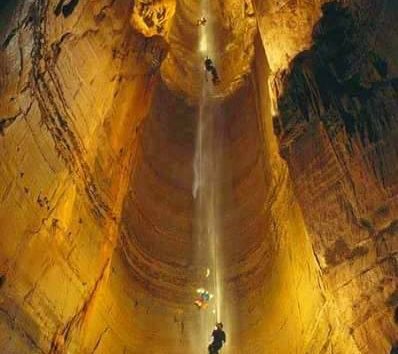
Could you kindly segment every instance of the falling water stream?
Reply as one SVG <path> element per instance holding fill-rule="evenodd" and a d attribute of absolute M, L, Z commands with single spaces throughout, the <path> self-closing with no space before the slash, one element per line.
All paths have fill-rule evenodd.
<path fill-rule="evenodd" d="M 199 101 L 199 111 L 194 162 L 194 175 L 193 194 L 195 201 L 195 215 L 196 263 L 200 286 L 208 290 L 213 296 L 209 303 L 209 307 L 198 312 L 200 319 L 200 329 L 197 334 L 204 346 L 203 351 L 201 346 L 200 352 L 205 354 L 210 335 L 216 321 L 220 321 L 222 315 L 221 310 L 222 295 L 221 282 L 221 253 L 219 252 L 221 232 L 221 187 L 220 182 L 221 168 L 222 135 L 217 126 L 217 104 L 214 98 L 211 77 L 206 79 L 202 69 L 202 76 L 201 95 Z M 211 15 L 209 11 L 209 0 L 201 0 L 202 15 L 207 19 L 206 25 L 200 26 L 199 51 L 202 67 L 206 55 L 216 62 L 213 38 L 213 27 Z"/>

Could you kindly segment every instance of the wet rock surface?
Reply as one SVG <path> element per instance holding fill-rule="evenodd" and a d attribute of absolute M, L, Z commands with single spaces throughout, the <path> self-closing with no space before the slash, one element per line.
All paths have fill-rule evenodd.
<path fill-rule="evenodd" d="M 289 71 L 282 74 L 280 79 L 278 104 L 279 114 L 274 120 L 274 129 L 278 137 L 281 154 L 288 163 L 292 179 L 310 231 L 316 255 L 327 283 L 336 299 L 346 325 L 350 327 L 355 340 L 362 352 L 371 353 L 386 351 L 397 330 L 392 326 L 392 312 L 397 303 L 393 300 L 397 284 L 397 259 L 398 242 L 396 226 L 398 214 L 397 194 L 398 190 L 397 168 L 398 150 L 398 100 L 397 72 L 394 66 L 397 59 L 397 48 L 385 48 L 384 42 L 389 40 L 396 47 L 396 24 L 391 20 L 397 16 L 397 7 L 391 2 L 384 4 L 368 3 L 358 7 L 352 6 L 345 7 L 336 2 L 323 5 L 323 16 L 313 30 L 313 46 L 293 59 Z"/>
<path fill-rule="evenodd" d="M 197 93 L 203 78 L 197 52 L 198 38 L 197 18 L 201 15 L 198 3 L 190 0 L 97 0 L 49 0 L 7 1 L 0 2 L 0 323 L 0 352 L 13 354 L 36 353 L 152 353 L 156 354 L 203 353 L 196 336 L 200 318 L 191 297 L 201 278 L 192 272 L 192 169 L 198 112 Z M 331 2 L 321 10 L 322 1 L 227 1 L 212 1 L 216 38 L 220 41 L 218 66 L 222 80 L 215 117 L 224 136 L 223 222 L 223 318 L 230 341 L 226 350 L 229 354 L 295 353 L 386 353 L 397 338 L 392 313 L 397 305 L 397 103 L 397 7 L 393 2 L 345 1 L 346 8 Z M 277 96 L 279 113 L 272 124 L 271 107 Z"/>
<path fill-rule="evenodd" d="M 112 352 L 125 351 L 134 345 L 113 339 L 107 344 L 107 339 L 114 338 L 109 329 L 113 326 L 110 319 L 104 321 L 104 311 L 112 318 L 118 317 L 117 310 L 110 311 L 112 296 L 103 294 L 116 265 L 111 266 L 111 258 L 117 243 L 118 222 L 136 145 L 136 128 L 145 116 L 151 92 L 150 86 L 159 69 L 151 64 L 154 58 L 163 60 L 165 47 L 159 38 L 151 41 L 133 33 L 130 24 L 132 5 L 126 2 L 105 1 L 89 2 L 73 1 L 21 1 L 6 5 L 8 13 L 1 18 L 0 81 L 0 152 L 2 157 L 0 197 L 1 243 L 0 269 L 1 273 L 0 314 L 1 318 L 0 351 L 6 353 L 21 353 Z M 102 306 L 92 312 L 100 294 L 108 301 L 108 305 Z"/>

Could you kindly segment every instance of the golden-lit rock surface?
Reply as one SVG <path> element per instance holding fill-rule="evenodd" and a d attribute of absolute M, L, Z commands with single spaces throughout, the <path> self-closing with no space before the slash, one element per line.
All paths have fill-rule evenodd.
<path fill-rule="evenodd" d="M 311 43 L 311 38 L 312 28 L 319 18 L 321 13 L 320 6 L 327 0 L 307 0 L 299 1 L 295 0 L 269 1 L 254 0 L 255 10 L 260 32 L 270 67 L 272 72 L 276 72 L 287 67 L 292 58 L 301 51 L 308 48 Z"/>
<path fill-rule="evenodd" d="M 168 38 L 170 45 L 170 52 L 162 67 L 162 77 L 171 89 L 187 96 L 192 100 L 196 101 L 201 94 L 201 89 L 204 73 L 204 60 L 207 54 L 214 61 L 222 82 L 215 88 L 214 96 L 224 97 L 234 92 L 242 83 L 250 70 L 250 66 L 253 56 L 253 41 L 257 30 L 254 12 L 250 1 L 244 0 L 232 0 L 216 1 L 206 0 L 200 1 L 182 0 L 177 3 L 176 12 Z M 208 50 L 202 52 L 199 38 L 200 28 L 196 23 L 201 16 L 205 16 L 208 22 L 206 26 L 210 27 L 215 39 L 208 38 Z M 207 10 L 203 9 L 201 4 L 207 4 Z"/>
<path fill-rule="evenodd" d="M 67 352 L 90 352 L 106 327 L 100 321 L 91 329 L 90 319 L 96 301 L 100 302 L 102 289 L 108 280 L 111 269 L 111 257 L 118 238 L 120 212 L 136 148 L 136 131 L 146 114 L 151 93 L 150 86 L 149 66 L 144 60 L 137 60 L 137 55 L 149 48 L 156 54 L 156 48 L 133 35 L 129 22 L 132 9 L 130 3 L 61 1 L 28 1 L 8 4 L 6 23 L 2 23 L 0 76 L 1 80 L 1 165 L 1 245 L 0 268 L 4 280 L 1 290 L 1 326 L 0 345 L 2 353 Z"/>
<path fill-rule="evenodd" d="M 397 268 L 398 172 L 397 168 L 398 146 L 396 64 L 398 56 L 396 41 L 398 8 L 391 2 L 384 6 L 370 2 L 369 7 L 372 11 L 367 13 L 361 8 L 342 7 L 335 4 L 324 6 L 324 16 L 316 26 L 312 47 L 295 58 L 291 65 L 290 72 L 283 75 L 278 103 L 280 114 L 275 120 L 275 128 L 279 138 L 282 155 L 286 158 L 323 276 L 342 314 L 341 321 L 349 328 L 361 352 L 368 353 L 388 352 L 390 343 L 397 335 L 392 314 L 397 304 Z"/>
<path fill-rule="evenodd" d="M 190 0 L 79 0 L 9 0 L 0 5 L 0 325 L 0 353 L 201 354 L 208 344 L 196 342 L 200 318 L 192 302 L 200 279 L 193 265 L 195 246 L 193 239 L 193 164 L 205 52 L 200 52 L 198 19 L 203 13 L 200 3 Z M 223 301 L 222 310 L 228 341 L 224 354 L 302 353 L 385 353 L 397 338 L 391 312 L 397 305 L 397 102 L 396 98 L 397 48 L 397 6 L 390 0 L 384 8 L 363 0 L 354 2 L 367 11 L 358 13 L 354 6 L 344 10 L 328 6 L 321 21 L 321 1 L 203 1 L 214 36 L 212 49 L 222 83 L 213 91 L 214 117 L 222 146 L 222 230 L 221 244 Z M 340 44 L 342 32 L 347 40 Z"/>
<path fill-rule="evenodd" d="M 176 5 L 175 0 L 163 1 L 157 0 L 139 0 L 134 3 L 133 11 L 130 22 L 134 29 L 146 37 L 151 37 L 156 35 L 167 36 L 170 28 Z"/>

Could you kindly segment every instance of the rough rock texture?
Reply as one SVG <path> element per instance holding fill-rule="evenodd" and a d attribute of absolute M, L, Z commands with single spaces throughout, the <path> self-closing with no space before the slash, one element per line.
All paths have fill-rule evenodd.
<path fill-rule="evenodd" d="M 155 0 L 139 0 L 135 2 L 132 15 L 130 22 L 135 29 L 146 37 L 151 37 L 157 35 L 167 36 L 170 29 L 171 19 L 173 17 L 176 5 L 174 0 L 165 1 Z"/>
<path fill-rule="evenodd" d="M 281 153 L 288 162 L 295 189 L 307 222 L 316 254 L 327 284 L 336 300 L 345 325 L 349 327 L 361 352 L 368 353 L 386 352 L 395 336 L 392 313 L 397 303 L 397 258 L 398 244 L 397 231 L 398 205 L 397 201 L 398 183 L 397 161 L 398 157 L 398 94 L 396 62 L 398 46 L 396 42 L 398 7 L 391 1 L 383 4 L 370 2 L 359 7 L 343 7 L 334 2 L 323 7 L 324 16 L 314 29 L 312 47 L 295 58 L 288 73 L 284 73 L 279 88 L 280 92 L 278 106 L 280 114 L 275 120 L 275 127 L 279 140 Z"/>
<path fill-rule="evenodd" d="M 136 144 L 136 129 L 146 113 L 150 95 L 151 78 L 149 65 L 137 56 L 147 52 L 156 53 L 156 47 L 133 34 L 129 22 L 132 9 L 128 2 L 101 1 L 90 2 L 68 1 L 23 1 L 8 3 L 6 21 L 2 22 L 0 82 L 1 102 L 0 106 L 1 148 L 1 241 L 0 271 L 4 280 L 1 289 L 1 325 L 0 346 L 3 353 L 68 352 L 92 352 L 107 327 L 90 329 L 90 316 L 101 289 L 109 277 L 111 256 L 117 240 L 120 211 L 128 180 Z"/>
<path fill-rule="evenodd" d="M 215 96 L 224 97 L 232 93 L 239 88 L 249 71 L 253 57 L 253 42 L 257 29 L 253 8 L 250 1 L 244 0 L 230 0 L 216 1 L 206 0 L 200 1 L 182 0 L 177 2 L 176 12 L 168 39 L 170 43 L 170 52 L 162 68 L 162 77 L 169 87 L 187 96 L 193 101 L 197 101 L 202 92 L 201 88 L 204 76 L 204 59 L 208 54 L 214 62 L 221 78 L 221 82 L 215 89 Z M 200 28 L 196 24 L 197 19 L 204 15 L 207 19 L 209 29 L 208 50 L 200 53 L 200 42 L 199 38 Z M 203 3 L 208 10 L 204 10 Z"/>
<path fill-rule="evenodd" d="M 193 0 L 44 0 L 8 1 L 0 3 L 0 352 L 9 354 L 38 353 L 110 353 L 197 354 L 206 352 L 206 343 L 197 343 L 200 316 L 191 303 L 195 288 L 200 284 L 192 266 L 194 201 L 192 195 L 193 161 L 198 112 L 197 100 L 203 79 L 202 67 L 203 53 L 197 53 L 199 30 L 195 23 L 203 9 Z M 387 0 L 385 8 L 358 1 L 358 5 L 370 6 L 366 17 L 353 8 L 328 7 L 310 37 L 324 1 L 282 1 L 212 0 L 209 18 L 219 55 L 216 60 L 223 81 L 217 92 L 215 120 L 223 145 L 222 261 L 223 317 L 229 339 L 225 354 L 299 353 L 384 353 L 395 338 L 389 311 L 396 306 L 397 157 L 396 96 L 396 5 Z M 271 110 L 277 96 L 279 113 L 273 124 Z M 288 72 L 282 72 L 292 58 L 306 47 L 310 49 L 294 59 Z"/>
<path fill-rule="evenodd" d="M 255 0 L 255 13 L 258 21 L 259 29 L 267 56 L 270 68 L 273 73 L 278 71 L 287 67 L 292 58 L 301 51 L 309 47 L 311 43 L 311 36 L 312 28 L 321 15 L 320 6 L 326 0 L 293 0 L 267 1 Z"/>

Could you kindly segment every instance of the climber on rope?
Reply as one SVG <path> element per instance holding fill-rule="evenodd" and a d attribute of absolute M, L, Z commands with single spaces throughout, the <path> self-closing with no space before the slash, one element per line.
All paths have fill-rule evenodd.
<path fill-rule="evenodd" d="M 219 84 L 220 80 L 216 69 L 212 61 L 209 57 L 206 57 L 204 64 L 205 65 L 206 73 L 206 82 L 207 80 L 207 73 L 211 73 L 212 77 L 212 81 L 214 85 L 215 85 Z"/>
<path fill-rule="evenodd" d="M 219 351 L 226 342 L 226 335 L 224 331 L 223 330 L 223 325 L 220 321 L 219 323 L 216 323 L 216 328 L 213 330 L 212 335 L 213 340 L 212 341 L 208 348 L 209 354 L 217 354 L 220 352 Z"/>
<path fill-rule="evenodd" d="M 200 19 L 198 19 L 196 24 L 198 25 L 196 26 L 205 26 L 207 22 L 207 20 L 203 15 Z"/>
<path fill-rule="evenodd" d="M 195 301 L 194 303 L 197 308 L 200 309 L 206 309 L 208 306 L 209 302 L 213 297 L 213 295 L 208 291 L 206 289 L 200 288 L 201 289 L 197 289 L 198 297 Z"/>

